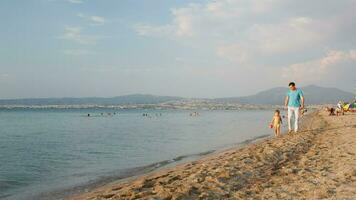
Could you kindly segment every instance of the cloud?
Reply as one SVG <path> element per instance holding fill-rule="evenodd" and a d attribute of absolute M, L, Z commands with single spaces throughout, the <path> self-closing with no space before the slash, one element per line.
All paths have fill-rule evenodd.
<path fill-rule="evenodd" d="M 80 4 L 84 2 L 83 0 L 66 0 L 69 2 L 75 4 Z"/>
<path fill-rule="evenodd" d="M 65 55 L 76 56 L 80 56 L 91 55 L 95 54 L 95 52 L 84 49 L 65 49 L 67 50 L 63 50 L 63 52 Z"/>
<path fill-rule="evenodd" d="M 267 0 L 263 2 L 256 0 L 223 0 L 219 1 L 212 1 L 205 4 L 192 3 L 180 8 L 176 8 L 171 10 L 172 19 L 171 23 L 163 25 L 157 25 L 143 24 L 140 26 L 136 26 L 140 35 L 150 36 L 151 34 L 156 35 L 158 30 L 163 30 L 163 36 L 166 36 L 167 31 L 171 33 L 170 37 L 188 37 L 212 35 L 219 35 L 225 31 L 230 31 L 235 29 L 239 29 L 238 25 L 242 19 L 246 18 L 247 15 L 261 15 L 271 10 L 274 2 L 279 2 L 279 0 Z M 141 29 L 144 26 L 146 31 L 142 34 Z"/>
<path fill-rule="evenodd" d="M 0 80 L 5 80 L 10 77 L 10 75 L 6 73 L 0 73 Z"/>
<path fill-rule="evenodd" d="M 311 83 L 325 79 L 325 77 L 334 75 L 332 73 L 337 73 L 344 67 L 348 67 L 356 64 L 356 50 L 345 51 L 335 50 L 331 50 L 326 53 L 326 55 L 320 58 L 304 62 L 293 64 L 289 66 L 282 69 L 282 77 L 286 79 L 292 80 L 296 80 L 299 82 L 304 82 Z"/>
<path fill-rule="evenodd" d="M 107 23 L 109 21 L 103 17 L 99 16 L 88 16 L 81 13 L 78 13 L 77 16 L 86 20 L 90 22 L 91 25 L 103 25 Z"/>
<path fill-rule="evenodd" d="M 160 37 L 164 36 L 169 37 L 173 31 L 173 29 L 174 27 L 170 25 L 162 26 L 155 26 L 144 24 L 136 24 L 135 27 L 135 29 L 138 35 L 143 36 L 153 36 Z"/>
<path fill-rule="evenodd" d="M 91 16 L 90 18 L 93 23 L 99 25 L 101 25 L 107 22 L 108 21 L 104 18 L 99 16 Z"/>
<path fill-rule="evenodd" d="M 183 42 L 188 40 L 191 44 L 195 43 L 202 48 L 209 48 L 216 53 L 216 57 L 238 64 L 250 65 L 257 60 L 266 60 L 277 57 L 286 57 L 316 49 L 334 48 L 335 40 L 343 40 L 347 32 L 347 37 L 351 37 L 352 33 L 356 33 L 356 29 L 349 27 L 354 27 L 354 23 L 351 19 L 356 17 L 354 10 L 356 8 L 356 4 L 346 0 L 342 0 L 326 5 L 322 0 L 317 0 L 312 2 L 303 0 L 297 1 L 267 0 L 265 1 L 255 0 L 222 0 L 218 1 L 209 1 L 205 3 L 191 3 L 179 8 L 171 9 L 171 15 L 172 19 L 169 23 L 158 25 L 147 23 L 138 23 L 134 27 L 138 35 L 145 37 L 158 37 L 176 40 Z M 325 7 L 321 8 L 320 4 L 336 11 L 331 13 Z"/>
<path fill-rule="evenodd" d="M 294 17 L 278 23 L 274 24 L 262 24 L 254 25 L 250 28 L 247 31 L 246 43 L 255 48 L 256 52 L 270 54 L 277 53 L 277 54 L 291 51 L 300 50 L 312 44 L 317 43 L 324 39 L 324 34 L 320 31 L 313 28 L 317 25 L 313 20 L 307 17 Z"/>
<path fill-rule="evenodd" d="M 247 49 L 242 47 L 237 44 L 228 44 L 230 45 L 226 45 L 218 47 L 217 51 L 217 55 L 230 61 L 236 63 L 244 63 L 248 60 L 250 59 L 250 54 L 247 50 Z"/>
<path fill-rule="evenodd" d="M 1 79 L 2 78 L 5 78 L 11 76 L 9 74 L 3 73 L 4 74 L 0 74 Z"/>
<path fill-rule="evenodd" d="M 282 55 L 299 51 L 309 47 L 311 45 L 318 45 L 321 41 L 325 40 L 326 35 L 321 31 L 314 29 L 318 25 L 312 19 L 305 17 L 296 17 L 274 24 L 258 24 L 252 25 L 244 30 L 244 35 L 243 39 L 236 38 L 237 41 L 229 41 L 217 46 L 217 54 L 221 57 L 236 63 L 245 63 L 254 59 L 277 55 Z"/>
<path fill-rule="evenodd" d="M 80 27 L 66 27 L 65 29 L 65 33 L 61 36 L 58 38 L 75 42 L 84 45 L 92 45 L 96 44 L 97 40 L 101 39 L 101 37 L 89 35 L 86 35 L 82 33 L 82 28 Z"/>
<path fill-rule="evenodd" d="M 84 0 L 47 0 L 45 1 L 52 2 L 65 2 L 75 4 L 82 4 L 86 1 Z"/>

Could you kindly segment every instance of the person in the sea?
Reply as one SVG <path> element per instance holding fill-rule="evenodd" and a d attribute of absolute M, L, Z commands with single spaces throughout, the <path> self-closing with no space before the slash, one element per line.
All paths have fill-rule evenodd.
<path fill-rule="evenodd" d="M 305 100 L 304 95 L 301 89 L 297 88 L 294 82 L 290 82 L 289 85 L 289 90 L 286 95 L 285 100 L 285 106 L 288 111 L 288 132 L 291 133 L 292 131 L 292 124 L 291 120 L 293 113 L 294 115 L 294 131 L 295 133 L 298 132 L 298 127 L 300 110 L 303 110 L 304 108 L 304 104 Z"/>
<path fill-rule="evenodd" d="M 275 110 L 275 112 L 271 122 L 270 127 L 274 129 L 274 132 L 276 137 L 280 136 L 282 122 L 282 118 L 280 114 L 280 111 L 279 110 Z"/>

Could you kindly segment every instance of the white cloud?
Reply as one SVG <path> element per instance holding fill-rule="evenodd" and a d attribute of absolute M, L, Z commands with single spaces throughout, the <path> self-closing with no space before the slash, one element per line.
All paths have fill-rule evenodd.
<path fill-rule="evenodd" d="M 153 36 L 176 37 L 180 37 L 191 36 L 195 35 L 194 20 L 198 20 L 193 13 L 201 11 L 201 5 L 197 4 L 189 4 L 187 7 L 178 9 L 172 9 L 173 20 L 171 24 L 162 25 L 158 25 L 140 24 L 136 25 L 135 28 L 138 34 L 144 36 Z"/>
<path fill-rule="evenodd" d="M 99 16 L 88 16 L 81 13 L 78 13 L 77 16 L 86 20 L 90 22 L 91 25 L 103 25 L 107 23 L 109 21 L 103 17 Z"/>
<path fill-rule="evenodd" d="M 80 4 L 84 2 L 83 0 L 67 0 L 68 2 L 76 4 Z"/>
<path fill-rule="evenodd" d="M 63 53 L 67 55 L 74 56 L 80 56 L 91 55 L 95 54 L 95 52 L 84 49 L 65 49 L 67 50 L 63 50 Z"/>
<path fill-rule="evenodd" d="M 102 39 L 99 37 L 90 35 L 86 35 L 82 33 L 82 28 L 80 27 L 66 27 L 65 29 L 65 33 L 61 36 L 58 38 L 63 39 L 73 41 L 80 44 L 85 45 L 92 45 L 96 44 L 97 40 Z"/>
<path fill-rule="evenodd" d="M 174 27 L 170 25 L 162 26 L 155 26 L 143 24 L 136 24 L 135 27 L 137 34 L 143 36 L 149 36 L 147 35 L 159 37 L 164 36 L 169 37 L 173 31 L 173 29 Z"/>
<path fill-rule="evenodd" d="M 9 74 L 5 73 L 0 73 L 0 81 L 2 80 L 6 80 L 11 76 Z"/>
<path fill-rule="evenodd" d="M 236 42 L 231 42 L 218 46 L 217 49 L 218 55 L 231 61 L 238 63 L 245 63 L 252 60 L 250 59 L 262 58 L 263 56 L 282 55 L 291 52 L 297 52 L 306 48 L 311 45 L 318 44 L 325 39 L 326 36 L 321 31 L 313 29 L 316 25 L 312 19 L 305 17 L 296 17 L 274 24 L 256 24 L 247 28 L 244 32 L 246 36 Z"/>
<path fill-rule="evenodd" d="M 242 47 L 237 44 L 228 44 L 230 45 L 225 45 L 217 48 L 217 55 L 228 60 L 232 62 L 241 63 L 245 63 L 248 59 L 249 61 L 250 53 L 246 50 L 247 49 Z"/>
<path fill-rule="evenodd" d="M 300 82 L 312 83 L 316 81 L 323 80 L 326 76 L 330 76 L 334 73 L 337 73 L 338 69 L 340 69 L 344 66 L 348 64 L 356 64 L 356 50 L 344 51 L 330 50 L 332 51 L 328 51 L 324 57 L 304 62 L 293 64 L 287 67 L 283 68 L 282 73 L 282 77 L 286 79 L 292 80 L 296 80 Z"/>
<path fill-rule="evenodd" d="M 4 74 L 0 74 L 0 77 L 3 78 L 9 77 L 9 74 L 3 73 Z"/>
<path fill-rule="evenodd" d="M 91 16 L 90 18 L 93 23 L 96 24 L 101 25 L 106 23 L 108 21 L 104 18 L 99 16 Z"/>
<path fill-rule="evenodd" d="M 173 18 L 171 23 L 165 25 L 157 26 L 145 24 L 141 26 L 150 27 L 151 33 L 147 28 L 145 33 L 148 37 L 152 33 L 156 36 L 156 30 L 166 29 L 166 27 L 169 27 L 171 36 L 179 37 L 186 36 L 188 37 L 215 34 L 218 32 L 227 30 L 240 29 L 239 25 L 240 21 L 245 19 L 249 15 L 261 15 L 271 11 L 272 7 L 281 0 L 268 0 L 264 1 L 254 0 L 222 0 L 220 1 L 214 1 L 203 4 L 191 3 L 183 7 L 172 9 L 171 12 Z"/>
<path fill-rule="evenodd" d="M 274 53 L 284 53 L 290 51 L 299 50 L 304 48 L 312 44 L 319 43 L 319 41 L 323 39 L 324 34 L 318 30 L 313 29 L 316 25 L 311 18 L 304 17 L 294 17 L 280 23 L 274 24 L 269 24 L 255 25 L 250 28 L 247 32 L 248 34 L 246 43 L 248 43 L 256 49 L 256 51 L 269 54 Z"/>
<path fill-rule="evenodd" d="M 82 13 L 78 13 L 77 16 L 81 18 L 85 18 L 86 16 Z"/>
<path fill-rule="evenodd" d="M 257 59 L 262 59 L 273 56 L 282 56 L 290 54 L 301 53 L 306 49 L 317 48 L 321 49 L 333 45 L 332 41 L 341 35 L 346 33 L 345 29 L 352 27 L 352 20 L 349 19 L 356 15 L 352 15 L 355 5 L 344 0 L 329 6 L 344 11 L 332 13 L 318 7 L 323 1 L 311 2 L 296 1 L 268 0 L 263 1 L 257 0 L 220 0 L 203 3 L 191 3 L 179 8 L 172 9 L 171 12 L 172 19 L 169 23 L 160 25 L 154 25 L 146 23 L 141 23 L 134 27 L 138 35 L 149 37 L 149 36 L 160 37 L 182 41 L 189 40 L 189 43 L 197 43 L 202 48 L 214 48 L 210 50 L 216 52 L 217 56 L 232 62 L 249 64 Z M 292 8 L 293 12 L 289 12 Z"/>

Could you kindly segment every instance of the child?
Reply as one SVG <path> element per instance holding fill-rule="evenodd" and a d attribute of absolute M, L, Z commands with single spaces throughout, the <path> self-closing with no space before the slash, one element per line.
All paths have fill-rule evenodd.
<path fill-rule="evenodd" d="M 280 111 L 278 110 L 276 110 L 274 114 L 273 118 L 270 125 L 271 128 L 274 128 L 275 135 L 277 138 L 280 134 L 280 132 L 282 121 L 282 119 L 280 115 Z"/>

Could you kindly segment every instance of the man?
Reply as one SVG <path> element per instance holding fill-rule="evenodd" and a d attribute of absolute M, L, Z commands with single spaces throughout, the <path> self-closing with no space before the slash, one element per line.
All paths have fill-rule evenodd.
<path fill-rule="evenodd" d="M 294 132 L 297 132 L 298 130 L 298 123 L 300 110 L 304 109 L 304 103 L 305 101 L 303 93 L 301 89 L 296 88 L 295 84 L 294 82 L 290 82 L 289 85 L 289 89 L 290 89 L 287 93 L 286 97 L 285 98 L 285 106 L 288 110 L 288 125 L 289 133 L 293 132 L 292 131 L 291 122 L 292 115 L 294 112 L 294 121 L 295 119 L 294 126 Z"/>

